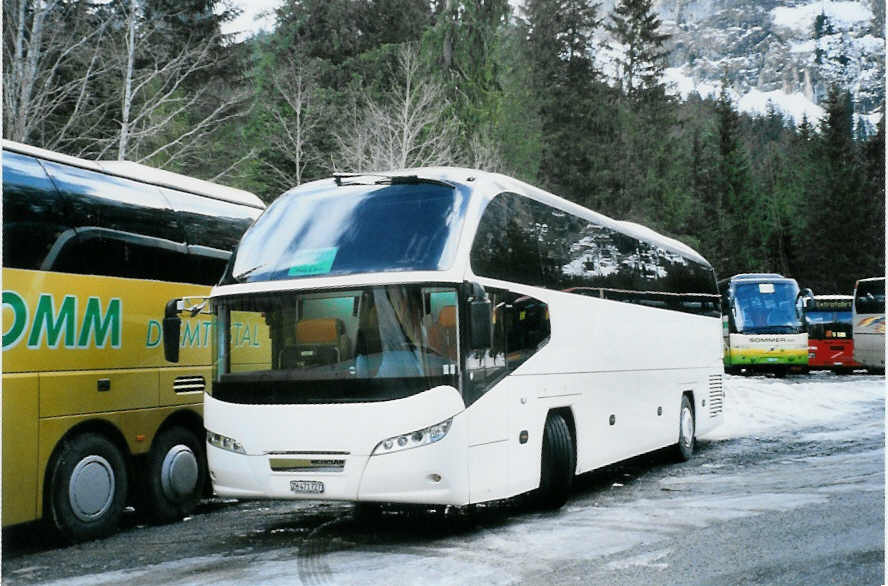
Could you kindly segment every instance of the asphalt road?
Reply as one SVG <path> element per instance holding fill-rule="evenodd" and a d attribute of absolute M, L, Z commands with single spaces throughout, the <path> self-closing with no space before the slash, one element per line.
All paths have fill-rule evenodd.
<path fill-rule="evenodd" d="M 700 439 L 694 460 L 677 465 L 660 454 L 649 455 L 580 477 L 571 500 L 560 512 L 528 512 L 518 501 L 443 513 L 400 509 L 369 520 L 355 515 L 351 504 L 206 500 L 190 519 L 167 526 L 142 525 L 130 514 L 121 533 L 104 540 L 67 547 L 31 526 L 3 532 L 2 580 L 4 584 L 56 583 L 83 584 L 373 584 L 884 584 L 884 457 L 885 381 L 871 376 L 840 377 L 826 374 L 784 379 L 729 377 L 726 384 L 728 421 L 709 439 Z"/>

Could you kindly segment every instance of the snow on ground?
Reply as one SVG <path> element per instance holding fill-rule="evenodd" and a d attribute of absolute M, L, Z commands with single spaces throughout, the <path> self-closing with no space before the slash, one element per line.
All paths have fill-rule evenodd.
<path fill-rule="evenodd" d="M 884 401 L 886 393 L 885 378 L 875 376 L 851 375 L 839 377 L 826 371 L 805 376 L 778 378 L 725 376 L 725 420 L 723 424 L 706 435 L 706 439 L 731 439 L 795 431 L 804 428 L 822 426 L 839 423 L 844 419 L 852 420 L 872 406 L 874 402 Z M 845 428 L 830 433 L 833 438 L 845 433 L 855 436 L 860 435 L 859 431 Z M 816 438 L 817 433 L 802 437 Z"/>
<path fill-rule="evenodd" d="M 848 1 L 833 1 L 825 0 L 804 5 L 774 8 L 771 13 L 775 25 L 792 29 L 802 33 L 809 33 L 813 32 L 815 20 L 819 14 L 825 14 L 835 30 L 848 30 L 860 24 L 867 24 L 873 17 L 872 12 L 862 2 Z"/>
<path fill-rule="evenodd" d="M 308 584 L 518 584 L 535 577 L 542 582 L 559 568 L 590 564 L 612 571 L 646 567 L 664 571 L 673 560 L 672 551 L 688 532 L 759 515 L 786 512 L 809 506 L 823 506 L 835 494 L 884 491 L 883 446 L 874 440 L 884 435 L 884 416 L 885 380 L 881 377 L 859 375 L 838 377 L 829 372 L 777 378 L 726 376 L 725 423 L 707 436 L 709 440 L 725 440 L 701 453 L 702 463 L 667 468 L 644 481 L 627 484 L 613 482 L 611 488 L 577 492 L 560 513 L 518 513 L 502 523 L 480 524 L 467 532 L 378 543 L 352 540 L 339 518 L 314 528 L 304 542 L 256 552 L 247 547 L 219 555 L 206 555 L 124 570 L 97 573 L 54 582 L 60 586 L 135 583 L 161 586 L 259 583 L 271 585 Z M 746 449 L 740 440 L 759 439 L 766 443 L 840 440 L 865 438 L 868 447 L 860 451 L 782 450 L 767 458 L 736 464 L 737 451 Z M 260 526 L 254 530 L 260 536 L 266 531 Z"/>

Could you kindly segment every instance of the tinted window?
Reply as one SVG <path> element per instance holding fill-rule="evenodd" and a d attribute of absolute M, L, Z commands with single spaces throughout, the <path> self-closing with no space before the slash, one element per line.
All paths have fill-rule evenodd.
<path fill-rule="evenodd" d="M 535 354 L 549 339 L 551 332 L 547 305 L 538 299 L 502 290 L 487 288 L 493 310 L 493 343 L 491 349 L 469 353 L 466 357 L 466 370 L 469 374 L 464 380 L 464 392 L 466 404 L 470 405 L 477 400 L 505 375 L 513 371 Z"/>
<path fill-rule="evenodd" d="M 183 229 L 189 252 L 186 269 L 188 282 L 211 285 L 218 283 L 230 258 L 231 253 L 246 230 L 260 213 L 257 209 L 188 193 L 162 189 L 163 193 L 171 204 Z"/>
<path fill-rule="evenodd" d="M 535 220 L 532 206 L 536 203 L 529 199 L 507 193 L 499 195 L 490 202 L 485 210 L 478 227 L 470 255 L 470 259 L 473 270 L 476 274 L 498 279 L 538 286 L 544 286 L 545 282 L 542 275 L 538 241 L 540 229 Z"/>
<path fill-rule="evenodd" d="M 57 246 L 52 257 L 47 259 L 44 268 L 55 271 L 175 281 L 188 281 L 186 250 L 183 235 L 170 206 L 157 187 L 62 164 L 46 161 L 44 165 L 58 188 L 67 197 L 71 207 L 71 219 L 76 228 L 76 236 L 65 241 L 63 246 Z"/>
<path fill-rule="evenodd" d="M 186 254 L 183 246 L 176 246 L 169 242 L 148 237 L 126 233 L 105 233 L 94 230 L 85 230 L 64 246 L 54 260 L 52 270 L 62 272 L 168 281 L 197 282 L 193 279 L 186 278 L 183 268 Z"/>
<path fill-rule="evenodd" d="M 713 270 L 709 267 L 604 225 L 580 218 L 530 199 L 507 193 L 493 199 L 483 214 L 471 253 L 472 268 L 479 275 L 581 294 L 666 309 L 715 316 L 719 316 L 719 302 Z"/>
<path fill-rule="evenodd" d="M 3 261 L 5 266 L 14 268 L 39 269 L 57 240 L 72 236 L 62 200 L 36 158 L 3 150 Z"/>
<path fill-rule="evenodd" d="M 872 313 L 885 313 L 885 282 L 883 278 L 879 280 L 859 282 L 856 291 L 855 306 L 857 313 L 865 314 Z"/>
<path fill-rule="evenodd" d="M 289 279 L 322 274 L 346 274 L 400 270 L 439 270 L 451 267 L 467 200 L 461 192 L 450 187 L 431 183 L 413 184 L 336 186 L 328 183 L 313 190 L 296 190 L 283 196 L 270 206 L 245 235 L 238 248 L 232 271 L 233 279 L 245 281 Z"/>
<path fill-rule="evenodd" d="M 246 230 L 259 215 L 262 210 L 188 193 L 163 189 L 163 193 L 171 204 L 184 230 L 185 238 L 189 245 L 199 245 L 229 252 L 233 250 Z"/>
<path fill-rule="evenodd" d="M 71 201 L 74 220 L 79 228 L 94 227 L 161 238 L 176 242 L 183 242 L 184 238 L 171 208 L 158 187 L 126 179 L 47 161 L 44 165 L 57 186 Z"/>

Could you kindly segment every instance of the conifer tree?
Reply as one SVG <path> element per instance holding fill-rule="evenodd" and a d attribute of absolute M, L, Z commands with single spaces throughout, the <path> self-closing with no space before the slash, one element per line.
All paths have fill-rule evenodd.
<path fill-rule="evenodd" d="M 664 48 L 664 44 L 671 36 L 660 31 L 661 22 L 653 5 L 653 0 L 619 0 L 610 15 L 610 22 L 604 26 L 614 37 L 622 50 L 622 55 L 617 59 L 619 87 L 627 95 L 634 98 L 656 92 L 663 92 L 662 78 L 667 52 Z"/>
<path fill-rule="evenodd" d="M 596 152 L 596 139 L 600 138 L 603 112 L 600 100 L 601 93 L 596 83 L 600 73 L 595 69 L 593 33 L 602 23 L 597 13 L 598 5 L 590 5 L 586 0 L 528 0 L 524 7 L 526 44 L 525 48 L 534 90 L 538 95 L 543 144 L 539 179 L 543 186 L 561 195 L 594 205 L 589 196 L 596 192 L 589 184 L 589 177 L 593 167 L 592 158 Z"/>

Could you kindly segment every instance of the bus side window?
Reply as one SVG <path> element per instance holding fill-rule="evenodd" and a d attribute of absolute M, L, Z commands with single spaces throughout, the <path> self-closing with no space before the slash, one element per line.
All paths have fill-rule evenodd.
<path fill-rule="evenodd" d="M 186 252 L 184 239 L 171 208 L 157 187 L 58 163 L 48 161 L 43 164 L 56 185 L 70 203 L 76 236 L 56 245 L 51 257 L 47 258 L 42 269 L 55 271 L 171 281 L 184 281 L 183 264 Z"/>
<path fill-rule="evenodd" d="M 464 380 L 464 401 L 468 407 L 482 396 L 507 373 L 506 364 L 506 354 L 507 350 L 505 341 L 504 326 L 506 309 L 505 292 L 497 289 L 487 288 L 487 293 L 491 301 L 493 326 L 493 336 L 492 347 L 483 351 L 473 351 L 466 354 L 465 363 L 466 376 Z"/>
<path fill-rule="evenodd" d="M 481 218 L 470 255 L 472 270 L 479 275 L 535 286 L 544 286 L 539 249 L 538 230 L 532 210 L 533 201 L 510 193 L 503 193 L 496 196 L 488 205 Z"/>
<path fill-rule="evenodd" d="M 177 192 L 164 188 L 163 193 L 170 202 L 180 223 L 189 251 L 184 280 L 188 282 L 211 285 L 218 283 L 234 248 L 237 244 L 242 234 L 258 216 L 261 210 L 220 200 L 199 196 L 184 192 Z"/>
<path fill-rule="evenodd" d="M 505 341 L 507 349 L 506 360 L 508 371 L 513 371 L 525 362 L 547 342 L 551 333 L 548 309 L 547 305 L 541 301 L 531 297 L 510 293 L 506 295 L 507 303 L 507 311 L 505 317 Z"/>
<path fill-rule="evenodd" d="M 39 269 L 57 241 L 73 235 L 62 198 L 55 188 L 37 159 L 16 153 L 3 151 L 3 264 L 9 268 Z"/>

